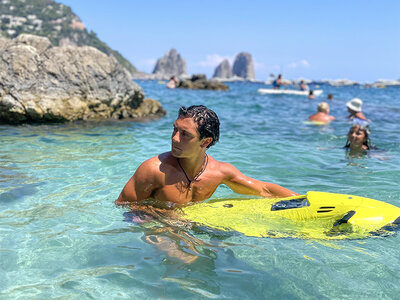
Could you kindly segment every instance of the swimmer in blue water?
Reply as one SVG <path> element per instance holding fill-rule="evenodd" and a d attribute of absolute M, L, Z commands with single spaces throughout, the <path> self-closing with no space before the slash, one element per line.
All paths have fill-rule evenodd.
<path fill-rule="evenodd" d="M 361 99 L 357 98 L 353 98 L 353 99 L 346 103 L 347 108 L 349 113 L 350 113 L 349 118 L 351 120 L 358 119 L 367 123 L 366 126 L 370 122 L 363 113 L 362 110 L 362 105 L 363 103 Z"/>
<path fill-rule="evenodd" d="M 356 124 L 351 127 L 347 135 L 347 139 L 345 147 L 348 151 L 350 156 L 358 155 L 363 154 L 367 154 L 367 150 L 377 149 L 373 146 L 369 137 L 370 135 L 370 130 L 369 126 L 363 126 Z"/>
<path fill-rule="evenodd" d="M 282 76 L 280 73 L 277 78 L 273 81 L 272 85 L 274 89 L 278 89 L 282 86 L 280 85 L 284 85 L 282 78 Z"/>
<path fill-rule="evenodd" d="M 219 140 L 219 119 L 215 112 L 201 104 L 187 107 L 181 107 L 176 120 L 173 125 L 171 140 L 171 150 L 151 158 L 142 163 L 126 184 L 115 203 L 119 205 L 127 205 L 138 204 L 147 200 L 152 200 L 159 205 L 170 207 L 187 204 L 191 202 L 200 202 L 210 198 L 220 184 L 224 184 L 237 193 L 265 197 L 287 197 L 298 194 L 278 185 L 261 181 L 246 176 L 231 164 L 219 161 L 205 152 Z"/>
<path fill-rule="evenodd" d="M 345 147 L 346 151 L 346 156 L 350 158 L 360 158 L 364 156 L 367 156 L 371 158 L 375 158 L 383 161 L 391 158 L 386 151 L 379 148 L 372 144 L 370 137 L 371 131 L 368 125 L 363 126 L 358 123 L 352 126 L 349 131 L 347 136 L 348 136 Z"/>

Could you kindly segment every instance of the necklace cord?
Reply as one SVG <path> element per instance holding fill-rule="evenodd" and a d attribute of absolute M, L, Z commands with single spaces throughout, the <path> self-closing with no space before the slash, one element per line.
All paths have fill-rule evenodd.
<path fill-rule="evenodd" d="M 195 182 L 201 175 L 205 170 L 207 166 L 208 162 L 208 156 L 206 153 L 203 162 L 204 167 L 201 169 L 193 179 L 194 180 L 190 180 L 184 169 L 181 164 L 179 158 L 177 158 L 177 161 L 186 178 L 188 182 L 188 186 L 190 186 L 192 182 Z"/>

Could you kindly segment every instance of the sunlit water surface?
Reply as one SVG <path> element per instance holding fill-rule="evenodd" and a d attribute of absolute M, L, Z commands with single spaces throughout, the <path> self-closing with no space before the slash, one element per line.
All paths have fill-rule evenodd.
<path fill-rule="evenodd" d="M 258 179 L 279 184 L 299 193 L 305 193 L 310 190 L 353 194 L 381 200 L 400 206 L 400 128 L 400 88 L 368 89 L 361 87 L 336 87 L 322 86 L 324 94 L 313 101 L 300 96 L 269 96 L 256 93 L 263 84 L 231 83 L 229 92 L 169 90 L 156 82 L 139 81 L 147 96 L 160 101 L 168 112 L 167 116 L 157 121 L 145 123 L 122 122 L 78 123 L 47 125 L 0 126 L 0 299 L 165 299 L 269 299 L 274 298 L 297 299 L 362 299 L 367 298 L 398 299 L 400 292 L 400 235 L 359 240 L 331 241 L 305 240 L 293 238 L 279 239 L 246 237 L 240 234 L 193 230 L 177 225 L 154 224 L 149 226 L 127 222 L 124 214 L 127 209 L 114 206 L 114 202 L 123 186 L 144 159 L 169 150 L 172 125 L 180 105 L 204 104 L 215 110 L 221 119 L 221 140 L 208 151 L 214 158 L 234 164 L 245 174 Z M 385 152 L 378 157 L 347 158 L 343 149 L 349 127 L 345 102 L 356 96 L 364 99 L 364 112 L 372 121 L 372 142 Z M 318 102 L 325 100 L 328 93 L 334 93 L 334 100 L 330 102 L 331 112 L 337 119 L 332 125 L 319 127 L 303 124 L 309 114 L 315 113 Z M 222 185 L 212 198 L 238 197 Z"/>

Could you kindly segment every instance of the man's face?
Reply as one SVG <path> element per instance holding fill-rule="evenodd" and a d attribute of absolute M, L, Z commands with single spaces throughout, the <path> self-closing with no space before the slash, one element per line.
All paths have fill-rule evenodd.
<path fill-rule="evenodd" d="M 193 155 L 197 155 L 200 150 L 201 150 L 203 141 L 199 140 L 199 133 L 197 129 L 197 124 L 189 117 L 185 118 L 181 117 L 175 121 L 174 125 L 174 129 L 172 135 L 172 144 L 171 151 L 173 156 L 180 158 L 189 157 Z"/>

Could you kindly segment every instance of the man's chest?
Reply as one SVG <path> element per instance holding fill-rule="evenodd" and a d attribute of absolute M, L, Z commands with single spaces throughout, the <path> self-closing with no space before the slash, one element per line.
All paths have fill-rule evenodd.
<path fill-rule="evenodd" d="M 179 181 L 166 184 L 155 192 L 154 196 L 157 200 L 166 201 L 182 204 L 193 202 L 200 202 L 210 198 L 218 186 L 220 181 L 211 180 L 208 178 L 199 179 L 199 180 L 190 183 L 185 180 L 181 180 Z"/>

